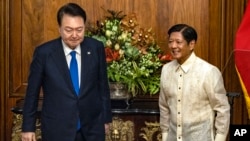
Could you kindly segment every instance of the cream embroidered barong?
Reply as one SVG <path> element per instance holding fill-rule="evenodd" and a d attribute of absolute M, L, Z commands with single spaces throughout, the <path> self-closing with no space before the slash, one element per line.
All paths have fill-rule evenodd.
<path fill-rule="evenodd" d="M 230 121 L 230 107 L 224 86 L 223 79 L 219 70 L 214 66 L 201 59 L 192 53 L 190 57 L 180 66 L 176 60 L 172 61 L 163 66 L 161 77 L 161 87 L 159 100 L 160 114 L 160 126 L 162 130 L 164 141 L 225 141 L 228 133 Z"/>

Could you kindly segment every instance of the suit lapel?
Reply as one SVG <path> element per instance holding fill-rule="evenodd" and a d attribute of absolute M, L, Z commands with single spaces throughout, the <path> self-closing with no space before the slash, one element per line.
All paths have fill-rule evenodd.
<path fill-rule="evenodd" d="M 83 92 L 84 88 L 86 88 L 88 83 L 87 81 L 89 80 L 85 79 L 88 77 L 85 75 L 88 75 L 88 64 L 91 63 L 91 60 L 89 60 L 89 56 L 92 55 L 93 55 L 93 53 L 91 49 L 92 48 L 88 46 L 90 45 L 86 45 L 86 41 L 83 41 L 82 45 L 81 43 L 81 77 L 80 92 L 79 94 L 80 96 Z"/>
<path fill-rule="evenodd" d="M 87 48 L 84 44 L 81 44 L 81 76 L 80 80 L 81 78 L 80 89 L 79 95 L 83 94 L 82 93 L 83 88 L 84 86 L 83 87 L 84 83 L 84 78 L 85 76 L 83 75 L 87 74 L 85 72 L 87 71 L 83 70 L 87 67 L 84 67 L 86 59 L 85 60 L 86 56 L 85 58 L 86 51 L 86 47 Z"/>
<path fill-rule="evenodd" d="M 54 60 L 57 67 L 58 67 L 59 71 L 61 71 L 62 75 L 62 76 L 65 80 L 65 81 L 72 91 L 73 92 L 75 93 L 73 86 L 71 82 L 71 80 L 69 70 L 67 63 L 67 62 L 63 48 L 61 41 L 61 37 L 60 39 L 58 39 L 56 44 L 55 45 L 52 57 L 53 57 Z"/>

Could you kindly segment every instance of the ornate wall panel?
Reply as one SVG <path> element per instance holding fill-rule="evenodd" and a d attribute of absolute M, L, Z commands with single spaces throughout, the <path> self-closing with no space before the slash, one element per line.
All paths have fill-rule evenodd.
<path fill-rule="evenodd" d="M 146 28 L 152 28 L 156 35 L 160 46 L 167 51 L 166 32 L 170 26 L 177 23 L 186 23 L 194 26 L 197 30 L 200 37 L 197 47 L 197 54 L 201 55 L 203 58 L 208 59 L 208 39 L 209 34 L 205 34 L 209 24 L 209 19 L 208 0 L 199 1 L 195 0 L 184 1 L 180 0 L 174 0 L 176 1 L 168 0 L 164 1 L 158 0 L 151 1 L 139 0 L 114 1 L 110 0 L 103 1 L 103 0 L 96 1 L 82 0 L 75 0 L 71 2 L 79 3 L 87 11 L 88 22 L 92 23 L 104 16 L 104 9 L 109 9 L 119 11 L 123 11 L 124 14 L 128 14 L 133 12 L 136 13 L 140 25 Z M 24 96 L 25 90 L 27 85 L 28 69 L 31 61 L 34 48 L 38 45 L 46 41 L 54 38 L 58 36 L 58 29 L 56 21 L 56 13 L 59 7 L 69 1 L 63 0 L 56 1 L 54 0 L 47 1 L 39 0 L 34 1 L 30 0 L 25 0 L 15 1 L 11 0 L 10 3 L 10 47 L 10 89 L 10 95 L 20 97 Z"/>
<path fill-rule="evenodd" d="M 161 141 L 162 139 L 160 127 L 158 121 L 145 121 L 143 126 L 135 126 L 136 122 L 133 117 L 133 115 L 127 118 L 129 119 L 127 120 L 123 120 L 122 117 L 116 116 L 113 117 L 113 120 L 111 124 L 110 122 L 110 130 L 109 134 L 106 134 L 106 139 L 105 141 L 154 141 Z M 13 126 L 11 136 L 11 141 L 21 141 L 21 138 L 20 133 L 21 135 L 22 115 L 20 114 L 14 114 L 13 119 Z M 36 122 L 36 137 L 37 141 L 42 141 L 41 132 L 41 124 L 39 118 Z M 135 131 L 135 130 L 140 130 L 136 132 Z M 134 129 L 137 128 L 139 129 Z"/>
<path fill-rule="evenodd" d="M 125 108 L 121 104 L 126 101 L 125 99 L 121 100 L 117 100 L 111 102 L 112 108 L 112 115 L 113 113 L 112 123 L 110 123 L 110 132 L 106 136 L 106 141 L 161 141 L 161 132 L 159 124 L 159 115 L 158 102 L 156 98 L 152 99 L 147 99 L 147 101 L 141 101 L 145 99 L 134 99 L 132 103 Z M 11 135 L 11 141 L 20 141 L 21 126 L 22 124 L 23 116 L 22 116 L 24 100 L 18 100 L 16 106 L 12 108 L 13 116 L 13 125 Z M 42 141 L 41 132 L 41 119 L 40 114 L 41 116 L 42 99 L 40 99 L 38 105 L 36 125 L 36 136 L 38 141 Z M 114 108 L 113 102 L 118 102 L 121 103 Z"/>

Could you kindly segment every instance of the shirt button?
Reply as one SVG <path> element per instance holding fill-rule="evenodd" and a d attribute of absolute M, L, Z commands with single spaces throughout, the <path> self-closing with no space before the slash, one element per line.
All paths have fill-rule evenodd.
<path fill-rule="evenodd" d="M 179 128 L 181 125 L 178 125 Z"/>
<path fill-rule="evenodd" d="M 180 114 L 180 112 L 177 113 Z"/>
<path fill-rule="evenodd" d="M 179 98 L 178 102 L 182 101 L 180 100 Z"/>

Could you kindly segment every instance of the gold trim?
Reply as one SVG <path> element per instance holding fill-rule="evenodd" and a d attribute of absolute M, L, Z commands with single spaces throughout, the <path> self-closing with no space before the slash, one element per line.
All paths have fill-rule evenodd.
<path fill-rule="evenodd" d="M 121 118 L 117 117 L 113 117 L 113 120 L 111 124 L 110 122 L 110 133 L 106 135 L 106 141 L 134 141 L 134 124 L 133 122 L 129 120 L 127 121 L 123 121 Z M 14 112 L 13 119 L 13 125 L 11 137 L 12 137 L 11 141 L 21 141 L 21 134 L 22 130 L 21 129 L 23 118 L 24 117 L 20 114 L 15 114 Z M 37 119 L 36 124 L 36 135 L 37 141 L 41 141 L 41 124 L 40 119 Z"/>
<path fill-rule="evenodd" d="M 156 138 L 157 141 L 161 141 L 162 139 L 161 131 L 160 126 L 158 122 L 149 122 L 145 121 L 145 123 L 146 127 L 142 127 L 141 130 L 142 132 L 143 130 L 143 132 L 139 134 L 145 141 L 155 141 Z"/>
<path fill-rule="evenodd" d="M 14 114 L 13 117 L 13 125 L 11 137 L 12 137 L 11 141 L 21 141 L 21 134 L 22 130 L 21 129 L 23 118 L 24 117 L 20 114 Z M 41 141 L 41 123 L 39 119 L 37 119 L 36 124 L 36 137 L 37 141 Z"/>
<path fill-rule="evenodd" d="M 108 135 L 106 135 L 106 141 L 134 141 L 134 124 L 133 122 L 129 120 L 128 121 L 124 121 L 120 118 L 118 117 L 113 117 L 112 123 L 110 123 L 110 131 Z"/>

